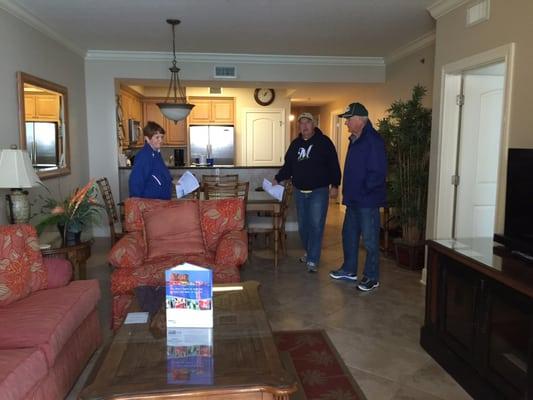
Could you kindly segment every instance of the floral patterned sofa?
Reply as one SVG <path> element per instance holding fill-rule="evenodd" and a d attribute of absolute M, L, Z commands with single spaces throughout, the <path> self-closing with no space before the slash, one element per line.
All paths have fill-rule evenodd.
<path fill-rule="evenodd" d="M 108 258 L 109 263 L 114 267 L 111 277 L 111 288 L 113 299 L 113 329 L 118 328 L 122 323 L 128 307 L 132 302 L 135 288 L 141 286 L 155 286 L 164 285 L 164 271 L 170 267 L 185 262 L 212 268 L 214 283 L 240 282 L 239 267 L 246 262 L 248 254 L 247 233 L 244 227 L 245 205 L 243 199 L 197 200 L 159 200 L 135 198 L 129 198 L 125 202 L 124 236 L 112 248 Z M 201 238 L 194 242 L 194 237 Z"/>

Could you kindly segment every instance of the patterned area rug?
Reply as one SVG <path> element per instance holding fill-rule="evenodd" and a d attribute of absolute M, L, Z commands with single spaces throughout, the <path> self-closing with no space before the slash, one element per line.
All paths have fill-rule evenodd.
<path fill-rule="evenodd" d="M 337 352 L 324 330 L 302 330 L 300 331 L 279 331 L 273 333 L 276 344 L 286 368 L 291 371 L 297 376 L 300 388 L 290 400 L 365 400 L 365 397 Z"/>

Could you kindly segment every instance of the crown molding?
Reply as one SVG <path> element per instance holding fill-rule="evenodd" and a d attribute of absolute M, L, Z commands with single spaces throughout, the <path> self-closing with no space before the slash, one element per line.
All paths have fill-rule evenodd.
<path fill-rule="evenodd" d="M 435 31 L 431 31 L 408 43 L 398 48 L 389 54 L 386 58 L 386 65 L 391 64 L 422 49 L 431 45 L 435 43 L 436 34 Z"/>
<path fill-rule="evenodd" d="M 380 67 L 385 66 L 385 61 L 383 57 L 344 57 L 310 56 L 277 55 L 255 54 L 210 53 L 198 53 L 184 52 L 175 54 L 178 61 L 209 63 L 248 64 L 274 64 L 340 66 L 369 66 Z M 168 61 L 172 59 L 172 52 L 166 52 L 121 51 L 99 50 L 88 50 L 86 56 L 86 60 L 91 61 Z"/>
<path fill-rule="evenodd" d="M 30 26 L 82 57 L 85 57 L 85 51 L 78 47 L 74 43 L 60 35 L 54 30 L 37 18 L 23 7 L 9 0 L 0 0 L 0 8 L 29 25 Z"/>
<path fill-rule="evenodd" d="M 470 0 L 440 0 L 427 7 L 427 9 L 433 18 L 437 19 L 445 15 L 459 7 L 468 2 Z"/>

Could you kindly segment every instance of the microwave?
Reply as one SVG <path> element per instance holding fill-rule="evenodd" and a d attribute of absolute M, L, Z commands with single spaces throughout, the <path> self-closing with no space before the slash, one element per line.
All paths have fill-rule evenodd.
<path fill-rule="evenodd" d="M 132 119 L 128 119 L 128 128 L 129 142 L 133 144 L 134 143 L 136 143 L 143 134 L 142 133 L 141 123 L 138 121 Z"/>

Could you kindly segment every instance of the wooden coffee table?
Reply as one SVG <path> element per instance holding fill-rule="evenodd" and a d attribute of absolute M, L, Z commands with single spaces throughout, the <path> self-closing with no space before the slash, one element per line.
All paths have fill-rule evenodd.
<path fill-rule="evenodd" d="M 82 392 L 80 399 L 205 399 L 246 400 L 263 399 L 288 400 L 290 394 L 296 392 L 297 386 L 296 379 L 284 369 L 272 337 L 272 333 L 259 296 L 257 282 L 246 282 L 238 284 L 215 285 L 219 288 L 228 289 L 234 287 L 238 289 L 214 293 L 214 318 L 212 360 L 209 383 L 174 384 L 167 357 L 167 343 L 166 330 L 159 329 L 157 323 L 131 324 L 122 326 L 106 349 L 102 353 L 88 384 Z"/>

